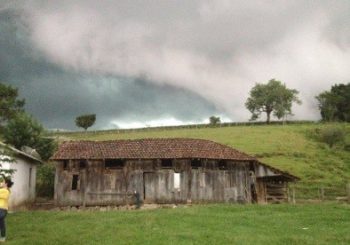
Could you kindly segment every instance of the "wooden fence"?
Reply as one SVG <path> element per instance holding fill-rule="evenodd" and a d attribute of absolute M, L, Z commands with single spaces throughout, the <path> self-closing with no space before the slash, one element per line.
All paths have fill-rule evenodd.
<path fill-rule="evenodd" d="M 337 186 L 331 187 L 327 186 L 302 187 L 298 186 L 290 186 L 288 189 L 288 202 L 293 203 L 312 201 L 319 201 L 317 202 L 330 201 L 345 202 L 350 203 L 350 183 L 343 186 Z"/>
<path fill-rule="evenodd" d="M 98 134 L 115 133 L 120 134 L 133 132 L 156 131 L 174 130 L 179 129 L 189 129 L 212 128 L 230 127 L 241 126 L 260 126 L 267 125 L 266 122 L 260 121 L 253 121 L 251 122 L 227 122 L 215 124 L 216 125 L 205 123 L 207 124 L 190 124 L 186 125 L 168 126 L 164 126 L 148 127 L 142 128 L 120 129 L 94 130 L 89 130 L 84 133 L 91 134 Z M 304 124 L 316 124 L 321 122 L 315 121 L 299 120 L 297 121 L 270 121 L 269 125 Z M 55 134 L 59 133 L 61 135 L 67 135 L 84 132 L 82 131 L 67 131 L 51 130 L 48 134 Z"/>

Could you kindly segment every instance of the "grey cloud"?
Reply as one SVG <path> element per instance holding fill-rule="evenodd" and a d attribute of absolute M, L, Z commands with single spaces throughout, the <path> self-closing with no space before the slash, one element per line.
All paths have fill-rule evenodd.
<path fill-rule="evenodd" d="M 304 104 L 295 108 L 295 119 L 318 119 L 318 113 L 313 97 L 323 90 L 328 89 L 335 82 L 348 82 L 350 77 L 350 52 L 349 35 L 350 1 L 230 1 L 226 0 L 150 1 L 46 1 L 32 0 L 26 1 L 7 2 L 7 6 L 20 15 L 16 20 L 23 24 L 29 38 L 25 44 L 37 51 L 29 57 L 40 56 L 39 60 L 45 60 L 51 68 L 42 76 L 48 76 L 48 84 L 58 79 L 53 70 L 58 69 L 65 76 L 73 76 L 77 83 L 84 84 L 85 91 L 96 83 L 102 87 L 106 86 L 108 79 L 129 93 L 145 100 L 155 95 L 154 90 L 164 95 L 158 95 L 160 105 L 157 106 L 159 114 L 179 115 L 175 106 L 170 110 L 161 106 L 173 92 L 183 99 L 177 101 L 186 101 L 192 98 L 201 106 L 199 111 L 226 114 L 231 120 L 238 121 L 248 120 L 249 114 L 244 106 L 249 90 L 256 82 L 265 82 L 273 77 L 282 80 L 289 87 L 298 89 Z M 140 109 L 134 103 L 130 103 L 131 111 Z M 83 108 L 78 99 L 75 107 Z M 190 115 L 181 106 L 182 114 Z M 137 80 L 140 76 L 145 79 Z"/>
<path fill-rule="evenodd" d="M 348 1 L 335 1 L 327 5 L 329 7 L 325 10 L 329 12 L 328 18 L 328 22 L 325 29 L 323 33 L 323 38 L 333 43 L 345 51 L 349 49 L 350 43 L 350 4 Z"/>
<path fill-rule="evenodd" d="M 74 119 L 77 115 L 87 113 L 97 113 L 97 119 L 96 128 L 105 128 L 109 126 L 111 121 L 126 121 L 130 120 L 142 122 L 164 117 L 171 116 L 183 121 L 200 121 L 209 116 L 218 112 L 214 105 L 199 96 L 180 88 L 176 88 L 169 85 L 157 86 L 147 81 L 143 78 L 130 78 L 111 75 L 102 75 L 76 72 L 71 70 L 66 70 L 44 59 L 38 50 L 33 49 L 29 44 L 26 31 L 21 25 L 17 25 L 12 13 L 0 15 L 0 31 L 5 34 L 0 36 L 0 58 L 0 80 L 20 88 L 20 95 L 27 100 L 26 106 L 28 111 L 34 115 L 49 128 L 61 128 L 74 129 Z"/>

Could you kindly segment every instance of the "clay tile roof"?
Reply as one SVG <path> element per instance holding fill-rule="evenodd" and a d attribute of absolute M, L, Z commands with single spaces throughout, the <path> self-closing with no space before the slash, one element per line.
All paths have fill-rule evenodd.
<path fill-rule="evenodd" d="M 200 139 L 174 138 L 162 138 L 158 139 L 119 140 L 107 141 L 68 141 L 61 144 L 58 150 L 50 160 L 79 159 L 168 159 L 191 158 L 214 159 L 247 160 L 256 160 L 255 158 L 232 148 L 212 141 Z"/>

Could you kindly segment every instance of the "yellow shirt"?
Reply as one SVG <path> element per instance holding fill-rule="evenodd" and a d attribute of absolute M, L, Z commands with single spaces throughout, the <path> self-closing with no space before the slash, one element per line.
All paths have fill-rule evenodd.
<path fill-rule="evenodd" d="M 8 201 L 10 193 L 8 189 L 6 188 L 0 188 L 0 209 L 4 209 L 8 210 Z"/>

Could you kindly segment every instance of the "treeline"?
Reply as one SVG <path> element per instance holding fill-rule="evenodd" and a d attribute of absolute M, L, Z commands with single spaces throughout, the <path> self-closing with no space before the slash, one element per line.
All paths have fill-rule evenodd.
<path fill-rule="evenodd" d="M 248 98 L 245 104 L 246 108 L 252 113 L 251 120 L 255 120 L 260 117 L 262 113 L 266 113 L 266 122 L 269 123 L 271 115 L 279 119 L 285 119 L 288 115 L 292 115 L 292 104 L 294 103 L 301 104 L 302 102 L 298 97 L 299 91 L 287 88 L 282 82 L 274 79 L 270 79 L 267 84 L 261 84 L 257 83 L 251 90 Z M 330 91 L 325 91 L 314 97 L 317 101 L 321 116 L 323 121 L 331 121 L 350 122 L 350 83 L 346 84 L 336 84 L 332 86 Z"/>

